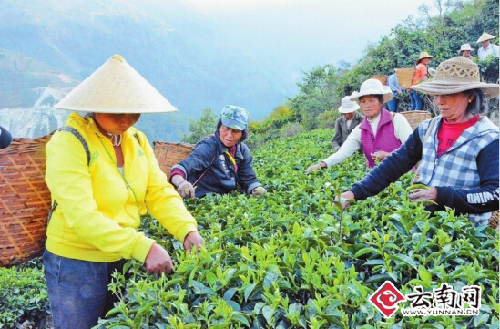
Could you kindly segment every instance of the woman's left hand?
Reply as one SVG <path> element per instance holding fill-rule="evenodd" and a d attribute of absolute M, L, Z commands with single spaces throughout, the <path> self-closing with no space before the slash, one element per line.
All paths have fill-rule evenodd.
<path fill-rule="evenodd" d="M 380 150 L 370 154 L 373 160 L 377 160 L 375 159 L 381 160 L 385 159 L 390 153 L 389 152 L 381 151 Z"/>
<path fill-rule="evenodd" d="M 416 189 L 412 191 L 413 192 L 408 194 L 408 198 L 412 201 L 416 201 L 429 200 L 435 201 L 437 196 L 437 192 L 436 188 L 432 187 L 428 189 Z"/>
<path fill-rule="evenodd" d="M 196 250 L 199 250 L 199 246 L 205 243 L 203 239 L 200 235 L 198 231 L 192 231 L 188 233 L 188 234 L 185 238 L 183 245 L 186 250 L 190 251 L 192 246 L 196 246 Z"/>

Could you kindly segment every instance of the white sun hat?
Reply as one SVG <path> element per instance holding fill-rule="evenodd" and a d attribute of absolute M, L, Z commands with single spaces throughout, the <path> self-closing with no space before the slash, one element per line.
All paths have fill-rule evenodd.
<path fill-rule="evenodd" d="M 460 49 L 459 51 L 458 49 L 458 54 L 460 54 L 463 52 L 461 51 L 465 51 L 467 50 L 472 52 L 473 51 L 475 50 L 468 44 L 463 44 Z"/>
<path fill-rule="evenodd" d="M 383 95 L 383 103 L 387 102 L 393 98 L 392 90 L 388 86 L 384 86 L 380 80 L 371 78 L 364 81 L 362 84 L 359 92 L 354 92 L 350 98 L 350 100 L 358 102 L 361 97 L 369 95 Z"/>
<path fill-rule="evenodd" d="M 60 101 L 54 107 L 58 109 L 100 113 L 156 113 L 178 111 L 175 107 L 170 104 L 168 100 L 159 93 L 157 89 L 150 85 L 148 81 L 139 74 L 135 69 L 131 67 L 123 57 L 116 55 L 109 59 L 91 75 L 72 90 Z"/>
<path fill-rule="evenodd" d="M 351 101 L 351 96 L 345 96 L 347 97 L 343 97 L 341 101 L 341 107 L 338 109 L 340 113 L 351 113 L 355 111 L 361 107 L 355 102 Z"/>

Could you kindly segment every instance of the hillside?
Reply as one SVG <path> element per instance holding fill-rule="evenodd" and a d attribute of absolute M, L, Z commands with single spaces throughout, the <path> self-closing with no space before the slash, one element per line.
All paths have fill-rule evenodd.
<path fill-rule="evenodd" d="M 5 125 L 5 117 L 10 117 L 11 121 L 20 122 L 31 108 L 39 109 L 41 104 L 52 105 L 114 54 L 120 54 L 181 112 L 176 116 L 167 117 L 151 115 L 142 119 L 138 126 L 153 139 L 177 141 L 187 132 L 188 118 L 196 118 L 204 108 L 212 108 L 216 111 L 236 99 L 240 100 L 242 106 L 250 110 L 254 119 L 264 118 L 276 106 L 292 95 L 296 86 L 287 79 L 283 79 L 283 73 L 228 43 L 214 31 L 202 26 L 203 16 L 178 5 L 174 14 L 161 19 L 146 13 L 128 1 L 122 0 L 102 1 L 98 0 L 82 1 L 70 1 L 71 5 L 55 1 L 36 0 L 28 2 L 1 0 L 0 29 L 0 108 L 17 109 L 22 108 L 27 110 L 19 111 L 0 112 L 1 123 Z M 18 137 L 39 137 L 13 129 L 20 125 L 6 126 Z M 49 98 L 40 98 L 41 94 L 50 94 Z"/>

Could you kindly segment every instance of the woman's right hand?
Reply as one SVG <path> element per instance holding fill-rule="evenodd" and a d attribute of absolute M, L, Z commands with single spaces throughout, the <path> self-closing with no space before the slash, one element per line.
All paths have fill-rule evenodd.
<path fill-rule="evenodd" d="M 325 162 L 320 162 L 320 163 L 313 165 L 306 169 L 304 172 L 306 174 L 310 173 L 312 171 L 319 170 L 326 167 L 327 166 L 323 166 L 323 163 Z"/>
<path fill-rule="evenodd" d="M 195 197 L 195 192 L 193 187 L 191 183 L 187 180 L 183 180 L 177 187 L 178 192 L 182 198 L 189 198 L 194 199 Z"/>
<path fill-rule="evenodd" d="M 354 199 L 354 195 L 352 191 L 350 190 L 345 192 L 344 192 L 341 194 L 342 210 L 344 210 L 350 206 L 350 203 L 347 201 Z"/>
<path fill-rule="evenodd" d="M 167 251 L 162 247 L 155 242 L 151 247 L 145 260 L 146 268 L 148 272 L 153 272 L 156 274 L 165 273 L 163 272 L 170 273 L 173 269 L 173 263 Z"/>

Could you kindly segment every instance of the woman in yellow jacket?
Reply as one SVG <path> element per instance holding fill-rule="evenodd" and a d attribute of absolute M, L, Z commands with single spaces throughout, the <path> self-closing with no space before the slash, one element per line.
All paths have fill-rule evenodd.
<path fill-rule="evenodd" d="M 90 328 L 113 307 L 113 296 L 107 289 L 111 274 L 116 270 L 121 270 L 126 259 L 132 258 L 145 263 L 147 270 L 154 273 L 171 272 L 173 265 L 168 252 L 153 240 L 138 231 L 141 216 L 148 212 L 156 219 L 189 250 L 193 245 L 197 248 L 204 242 L 197 229 L 197 222 L 188 212 L 176 190 L 168 182 L 167 177 L 161 170 L 145 135 L 133 127 L 143 112 L 164 112 L 174 109 L 155 89 L 119 56 L 114 56 L 58 103 L 57 108 L 90 112 L 85 118 L 73 112 L 69 117 L 64 130 L 56 132 L 46 146 L 46 181 L 52 196 L 53 208 L 50 213 L 47 234 L 46 251 L 43 255 L 49 300 L 55 328 Z"/>

